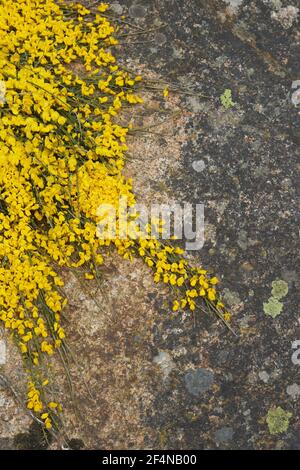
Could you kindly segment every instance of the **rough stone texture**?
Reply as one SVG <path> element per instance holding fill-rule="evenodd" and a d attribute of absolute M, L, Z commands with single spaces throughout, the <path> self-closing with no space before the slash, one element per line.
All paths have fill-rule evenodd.
<path fill-rule="evenodd" d="M 17 447 L 13 440 L 21 433 L 26 433 L 32 423 L 32 419 L 26 411 L 24 406 L 26 394 L 26 378 L 20 357 L 13 344 L 9 341 L 6 342 L 6 362 L 0 366 L 0 449 L 14 449 Z"/>
<path fill-rule="evenodd" d="M 161 369 L 164 379 L 165 380 L 167 380 L 169 376 L 172 371 L 176 366 L 171 357 L 170 354 L 163 351 L 160 351 L 157 356 L 155 356 L 153 360 Z"/>
<path fill-rule="evenodd" d="M 299 444 L 299 401 L 293 399 L 300 366 L 292 363 L 292 342 L 299 338 L 299 310 L 298 246 L 299 242 L 296 174 L 299 169 L 299 111 L 295 94 L 300 76 L 299 60 L 300 40 L 298 18 L 293 16 L 288 26 L 274 19 L 283 14 L 280 8 L 299 7 L 296 1 L 251 1 L 227 2 L 208 0 L 167 1 L 138 2 L 148 6 L 148 16 L 138 23 L 146 28 L 154 25 L 167 24 L 161 31 L 168 39 L 162 44 L 149 34 L 140 43 L 128 48 L 130 57 L 136 57 L 146 70 L 152 70 L 165 80 L 178 84 L 182 88 L 181 101 L 176 105 L 182 108 L 181 120 L 174 123 L 173 141 L 181 135 L 179 169 L 170 170 L 168 146 L 162 152 L 166 160 L 164 180 L 167 194 L 179 201 L 205 203 L 206 241 L 202 251 L 194 256 L 196 261 L 216 270 L 222 281 L 224 297 L 231 306 L 239 334 L 238 340 L 212 322 L 200 317 L 194 322 L 164 319 L 163 326 L 157 325 L 156 340 L 165 351 L 167 344 L 171 351 L 183 346 L 186 353 L 177 358 L 178 370 L 186 364 L 194 368 L 209 368 L 215 375 L 214 392 L 191 400 L 176 382 L 157 399 L 151 422 L 169 431 L 166 447 L 203 448 L 228 447 L 228 443 L 217 442 L 216 430 L 229 427 L 233 429 L 235 439 L 229 444 L 233 448 L 266 449 L 296 448 Z M 293 414 L 287 433 L 270 437 L 265 419 L 269 408 L 280 406 Z M 277 279 L 288 282 L 289 292 L 282 300 L 283 311 L 274 319 L 264 313 L 263 304 L 271 296 L 272 284 Z M 235 106 L 227 111 L 221 108 L 219 98 L 226 88 L 231 89 Z M 184 91 L 190 86 L 199 91 L 199 96 L 184 96 Z M 205 169 L 199 172 L 195 161 L 204 161 Z M 152 188 L 157 184 L 155 174 L 152 179 Z"/>
<path fill-rule="evenodd" d="M 233 435 L 234 433 L 232 428 L 230 427 L 223 427 L 216 431 L 215 436 L 215 440 L 218 445 L 230 443 L 231 439 L 232 441 Z"/>
<path fill-rule="evenodd" d="M 292 362 L 292 342 L 300 339 L 298 302 L 299 284 L 297 255 L 299 238 L 296 192 L 299 167 L 299 113 L 296 82 L 300 79 L 299 60 L 299 30 L 297 18 L 280 23 L 280 9 L 297 5 L 297 1 L 254 0 L 250 1 L 182 0 L 118 0 L 114 11 L 123 11 L 128 22 L 150 32 L 123 39 L 118 53 L 126 65 L 155 80 L 162 90 L 166 82 L 176 84 L 181 90 L 164 102 L 161 92 L 145 94 L 146 107 L 136 109 L 132 118 L 135 126 L 142 127 L 157 124 L 146 132 L 136 132 L 130 142 L 130 157 L 125 173 L 134 178 L 138 200 L 145 202 L 185 202 L 205 204 L 206 240 L 202 251 L 188 254 L 191 260 L 215 270 L 222 280 L 221 290 L 233 313 L 233 325 L 238 334 L 236 338 L 213 317 L 172 315 L 168 303 L 169 291 L 153 284 L 149 270 L 138 261 L 131 265 L 112 256 L 104 269 L 101 290 L 91 282 L 87 287 L 97 299 L 97 306 L 70 273 L 64 273 L 71 301 L 66 313 L 66 330 L 77 365 L 71 365 L 72 393 L 68 387 L 62 369 L 56 368 L 56 392 L 60 394 L 65 408 L 65 424 L 61 441 L 51 443 L 49 448 L 57 448 L 68 437 L 70 447 L 103 448 L 211 449 L 218 448 L 249 449 L 300 449 L 300 433 L 298 387 L 300 366 Z M 43 447 L 25 411 L 15 405 L 10 390 L 4 389 L 5 402 L 0 411 L 0 448 Z M 275 318 L 264 313 L 263 304 L 269 300 L 274 280 L 287 281 L 289 289 L 280 314 Z M 271 436 L 266 421 L 268 411 L 279 406 L 292 415 L 286 433 Z M 191 383 L 199 390 L 202 370 L 210 372 L 209 393 L 191 394 L 187 388 L 186 374 L 199 374 Z M 20 393 L 25 382 L 20 368 L 5 364 L 4 370 L 14 384 L 20 384 Z M 155 360 L 162 350 L 173 364 L 166 381 L 163 368 Z M 226 110 L 221 106 L 219 97 L 227 88 L 232 90 L 233 108 Z M 185 94 L 188 88 L 196 90 L 195 94 Z"/>

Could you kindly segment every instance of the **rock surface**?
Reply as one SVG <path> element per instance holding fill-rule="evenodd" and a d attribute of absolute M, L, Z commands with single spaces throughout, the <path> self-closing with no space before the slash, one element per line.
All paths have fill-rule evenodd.
<path fill-rule="evenodd" d="M 156 202 L 177 202 L 205 203 L 206 238 L 203 250 L 188 254 L 191 260 L 214 270 L 222 280 L 222 292 L 231 308 L 236 337 L 215 319 L 199 313 L 193 317 L 171 314 L 166 289 L 154 285 L 149 271 L 138 260 L 132 265 L 112 256 L 102 272 L 103 280 L 101 290 L 91 282 L 85 291 L 70 273 L 64 273 L 71 301 L 66 313 L 69 342 L 78 364 L 70 370 L 73 388 L 71 393 L 61 368 L 55 369 L 62 402 L 65 408 L 65 431 L 71 441 L 70 447 L 123 449 L 140 448 L 171 449 L 283 449 L 300 448 L 299 364 L 292 362 L 292 343 L 300 339 L 298 252 L 299 240 L 296 173 L 299 168 L 299 104 L 297 83 L 300 79 L 299 60 L 299 25 L 292 13 L 298 6 L 297 0 L 280 1 L 270 0 L 237 1 L 201 0 L 120 0 L 114 3 L 115 15 L 122 11 L 127 21 L 149 32 L 123 41 L 118 53 L 126 65 L 161 83 L 174 83 L 180 90 L 165 100 L 160 92 L 146 95 L 145 109 L 135 110 L 134 123 L 139 127 L 161 123 L 170 115 L 174 118 L 147 133 L 136 133 L 130 142 L 130 159 L 125 172 L 134 178 L 137 198 L 149 204 Z M 23 408 L 15 405 L 11 391 L 0 384 L 1 392 L 0 448 L 57 448 L 59 443 L 44 443 Z M 287 282 L 288 290 L 278 315 L 266 314 L 263 307 L 272 294 L 272 283 L 279 280 Z M 13 351 L 9 350 L 9 361 L 0 368 L 23 393 L 26 383 Z M 289 418 L 279 433 L 271 433 L 265 418 L 280 407 Z M 226 89 L 231 89 L 234 106 L 225 110 L 219 98 Z M 89 289 L 97 299 L 98 306 L 90 299 Z M 166 368 L 159 366 L 167 359 L 168 367 L 166 380 Z"/>
<path fill-rule="evenodd" d="M 214 373 L 215 381 L 211 392 L 192 399 L 177 382 L 157 399 L 152 423 L 169 430 L 167 447 L 194 448 L 230 447 L 252 449 L 292 448 L 300 431 L 298 389 L 299 365 L 292 362 L 292 343 L 300 338 L 298 254 L 299 241 L 296 174 L 299 169 L 299 123 L 300 111 L 298 97 L 300 73 L 300 47 L 298 2 L 264 0 L 225 2 L 214 0 L 184 1 L 167 0 L 138 2 L 148 6 L 148 16 L 137 23 L 146 28 L 152 25 L 167 24 L 161 30 L 168 40 L 160 45 L 150 33 L 142 43 L 126 47 L 132 57 L 167 81 L 177 84 L 181 89 L 182 120 L 174 123 L 173 142 L 181 134 L 179 165 L 176 157 L 176 169 L 172 171 L 167 162 L 164 177 L 167 196 L 181 202 L 204 203 L 207 234 L 203 250 L 193 254 L 194 259 L 215 270 L 221 278 L 224 297 L 230 306 L 240 335 L 236 340 L 226 331 L 200 316 L 195 325 L 186 321 L 163 319 L 164 328 L 155 336 L 161 348 L 173 350 L 184 344 L 186 354 L 177 359 L 178 368 L 208 369 Z M 279 406 L 292 415 L 286 432 L 270 436 L 266 420 L 269 410 Z M 284 287 L 284 297 L 274 297 L 281 307 L 269 315 L 263 310 L 279 281 Z M 220 104 L 220 97 L 226 89 L 231 89 L 234 106 L 226 111 Z M 229 442 L 216 432 L 229 428 L 235 439 Z M 198 91 L 198 96 L 183 96 L 189 86 Z M 157 187 L 156 175 L 152 178 L 150 173 L 148 186 Z M 168 163 L 169 154 L 167 145 L 161 148 Z"/>

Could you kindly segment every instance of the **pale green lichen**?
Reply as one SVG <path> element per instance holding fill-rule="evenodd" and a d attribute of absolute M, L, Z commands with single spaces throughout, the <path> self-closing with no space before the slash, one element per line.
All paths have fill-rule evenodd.
<path fill-rule="evenodd" d="M 288 283 L 282 280 L 276 280 L 272 282 L 272 296 L 279 300 L 287 295 L 288 291 Z"/>
<path fill-rule="evenodd" d="M 268 300 L 268 302 L 263 303 L 263 308 L 266 315 L 270 315 L 273 318 L 277 317 L 281 313 L 283 306 L 284 305 L 280 302 L 274 297 L 270 297 Z"/>
<path fill-rule="evenodd" d="M 220 100 L 225 109 L 229 109 L 235 105 L 235 104 L 232 99 L 232 91 L 229 89 L 225 89 L 224 93 L 220 96 Z"/>
<path fill-rule="evenodd" d="M 283 305 L 279 300 L 286 296 L 288 292 L 288 283 L 282 280 L 278 279 L 272 282 L 272 292 L 271 290 L 272 296 L 268 300 L 268 301 L 263 304 L 263 308 L 266 315 L 270 315 L 273 318 L 275 318 L 282 313 Z"/>
<path fill-rule="evenodd" d="M 266 418 L 266 422 L 267 422 L 270 434 L 274 435 L 283 433 L 287 431 L 289 424 L 289 422 L 292 416 L 292 414 L 293 413 L 284 411 L 281 407 L 276 407 L 278 408 L 273 408 L 269 410 Z"/>

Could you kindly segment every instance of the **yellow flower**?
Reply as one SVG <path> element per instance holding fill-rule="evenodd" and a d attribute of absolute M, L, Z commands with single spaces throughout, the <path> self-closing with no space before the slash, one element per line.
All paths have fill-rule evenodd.
<path fill-rule="evenodd" d="M 73 156 L 68 160 L 68 164 L 70 171 L 75 171 L 77 166 L 77 161 L 75 157 Z"/>
<path fill-rule="evenodd" d="M 212 301 L 216 300 L 216 293 L 214 289 L 208 289 L 208 298 L 211 302 Z"/>
<path fill-rule="evenodd" d="M 57 408 L 58 404 L 59 403 L 54 402 L 50 402 L 49 401 L 48 406 L 50 409 L 54 409 Z"/>
<path fill-rule="evenodd" d="M 45 425 L 46 429 L 50 429 L 52 428 L 52 424 L 50 419 L 48 418 L 46 418 L 45 423 Z"/>
<path fill-rule="evenodd" d="M 85 279 L 90 280 L 94 279 L 94 275 L 90 273 L 85 273 Z"/>
<path fill-rule="evenodd" d="M 225 312 L 224 315 L 224 320 L 228 322 L 231 320 L 231 314 L 229 312 Z"/>
<path fill-rule="evenodd" d="M 109 6 L 107 3 L 103 3 L 102 1 L 98 7 L 99 12 L 104 13 L 102 12 L 108 11 L 106 10 L 110 7 Z"/>
<path fill-rule="evenodd" d="M 20 348 L 21 352 L 25 354 L 25 352 L 26 354 L 28 350 L 26 345 L 23 343 L 19 343 Z"/>
<path fill-rule="evenodd" d="M 204 288 L 200 288 L 199 293 L 200 296 L 203 297 L 206 295 L 206 292 Z"/>

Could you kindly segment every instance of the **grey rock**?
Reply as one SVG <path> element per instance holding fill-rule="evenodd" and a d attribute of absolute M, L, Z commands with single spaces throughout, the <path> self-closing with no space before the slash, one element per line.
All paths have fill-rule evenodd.
<path fill-rule="evenodd" d="M 233 9 L 237 9 L 243 4 L 243 0 L 225 0 L 225 3 L 229 4 Z"/>
<path fill-rule="evenodd" d="M 291 87 L 292 89 L 296 89 L 300 88 L 300 80 L 294 80 L 292 83 Z"/>
<path fill-rule="evenodd" d="M 222 364 L 226 363 L 226 362 L 228 359 L 229 355 L 229 351 L 225 350 L 221 350 L 221 352 L 220 350 L 217 356 L 218 358 L 218 362 Z"/>
<path fill-rule="evenodd" d="M 242 328 L 247 328 L 249 326 L 249 322 L 250 322 L 252 318 L 251 315 L 244 315 L 240 320 L 239 318 L 239 323 Z"/>
<path fill-rule="evenodd" d="M 0 407 L 3 407 L 6 403 L 6 399 L 5 397 L 1 392 L 0 397 Z"/>
<path fill-rule="evenodd" d="M 294 383 L 294 384 L 288 386 L 286 389 L 287 394 L 293 398 L 294 399 L 298 398 L 300 395 L 300 386 L 298 384 Z"/>
<path fill-rule="evenodd" d="M 248 236 L 246 231 L 244 230 L 240 230 L 237 242 L 239 246 L 242 250 L 246 250 L 248 247 Z"/>
<path fill-rule="evenodd" d="M 7 438 L 5 437 L 1 437 L 0 440 L 0 450 L 15 450 L 13 444 L 13 439 Z"/>
<path fill-rule="evenodd" d="M 298 89 L 292 93 L 291 100 L 294 106 L 298 106 L 300 103 L 300 88 Z"/>
<path fill-rule="evenodd" d="M 288 29 L 291 28 L 294 23 L 297 19 L 299 12 L 299 8 L 296 7 L 292 5 L 288 5 L 288 6 L 281 8 L 277 11 L 272 12 L 270 17 L 274 20 L 279 22 L 284 29 Z"/>
<path fill-rule="evenodd" d="M 218 444 L 224 444 L 228 443 L 232 440 L 234 432 L 232 428 L 230 427 L 222 427 L 215 432 L 215 440 L 217 443 Z"/>
<path fill-rule="evenodd" d="M 223 296 L 226 303 L 231 307 L 235 306 L 233 305 L 238 305 L 241 301 L 241 300 L 238 293 L 230 290 L 226 288 L 223 290 Z"/>
<path fill-rule="evenodd" d="M 188 371 L 185 375 L 185 385 L 189 393 L 196 397 L 205 393 L 212 387 L 214 380 L 214 374 L 210 370 L 202 368 L 197 369 Z"/>
<path fill-rule="evenodd" d="M 187 101 L 189 106 L 192 110 L 194 113 L 198 113 L 202 111 L 207 105 L 197 97 L 195 96 L 191 96 L 187 98 Z"/>
<path fill-rule="evenodd" d="M 6 344 L 4 340 L 0 340 L 0 366 L 5 364 L 6 362 Z"/>
<path fill-rule="evenodd" d="M 265 383 L 267 383 L 269 379 L 269 374 L 265 371 L 261 371 L 260 373 L 259 371 L 259 375 L 258 373 L 260 379 Z"/>
<path fill-rule="evenodd" d="M 136 18 L 144 18 L 147 13 L 147 8 L 142 5 L 138 4 L 134 5 L 132 5 L 129 9 L 129 13 L 131 17 Z"/>
<path fill-rule="evenodd" d="M 157 32 L 154 37 L 155 42 L 160 46 L 166 43 L 167 39 L 166 35 L 164 34 L 165 33 Z"/>

